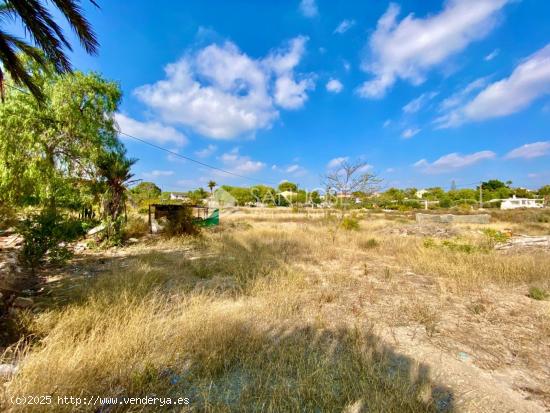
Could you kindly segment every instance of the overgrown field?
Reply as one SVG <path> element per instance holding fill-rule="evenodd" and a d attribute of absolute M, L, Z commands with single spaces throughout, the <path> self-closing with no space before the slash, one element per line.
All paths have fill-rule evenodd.
<path fill-rule="evenodd" d="M 499 251 L 493 249 L 505 228 L 513 233 L 550 234 L 549 222 L 518 223 L 509 219 L 488 225 L 420 226 L 404 215 L 364 214 L 356 216 L 357 224 L 341 226 L 336 218 L 319 213 L 248 209 L 221 215 L 222 225 L 195 238 L 153 238 L 145 236 L 135 245 L 108 251 L 87 251 L 51 277 L 36 309 L 17 315 L 28 332 L 26 340 L 4 352 L 4 361 L 18 361 L 19 372 L 5 384 L 0 409 L 19 411 L 289 411 L 349 412 L 494 411 L 533 411 L 550 409 L 550 303 L 543 295 L 550 290 L 550 251 L 535 249 Z M 13 396 L 44 395 L 88 397 L 140 397 L 153 394 L 159 397 L 188 397 L 189 405 L 165 407 L 136 405 L 113 406 L 67 405 L 16 405 L 11 402 Z"/>

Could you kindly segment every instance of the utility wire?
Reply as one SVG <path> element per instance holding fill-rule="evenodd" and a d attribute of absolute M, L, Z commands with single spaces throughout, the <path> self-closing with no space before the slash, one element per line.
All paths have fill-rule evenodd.
<path fill-rule="evenodd" d="M 237 177 L 261 183 L 269 183 L 273 185 L 277 185 L 276 183 L 268 181 L 253 178 L 242 175 L 214 166 L 205 163 L 186 156 L 160 146 L 149 142 L 145 140 L 132 135 L 126 133 L 120 130 L 118 133 L 125 136 L 136 140 L 150 146 L 162 151 L 166 152 L 174 156 L 190 161 L 217 171 L 221 172 Z"/>
<path fill-rule="evenodd" d="M 149 142 L 145 140 L 129 134 L 121 130 L 117 130 L 118 134 L 128 137 L 167 153 L 185 160 L 190 161 L 205 167 L 230 175 L 244 179 L 260 183 L 266 183 L 274 185 L 279 185 L 269 181 L 261 180 L 245 176 L 214 166 L 208 164 L 197 160 L 160 146 Z M 18 91 L 22 93 L 31 94 L 24 90 L 14 86 L 6 83 L 6 87 L 7 86 Z"/>

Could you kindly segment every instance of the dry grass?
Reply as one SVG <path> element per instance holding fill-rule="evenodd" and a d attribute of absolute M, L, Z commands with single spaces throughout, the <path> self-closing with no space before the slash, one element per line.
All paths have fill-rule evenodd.
<path fill-rule="evenodd" d="M 191 398 L 190 411 L 422 411 L 434 411 L 438 405 L 436 383 L 430 383 L 428 368 L 398 353 L 378 338 L 378 329 L 388 326 L 423 326 L 425 336 L 440 347 L 454 350 L 464 344 L 485 352 L 481 336 L 485 328 L 507 328 L 503 337 L 493 335 L 492 346 L 515 349 L 518 366 L 528 366 L 534 351 L 544 358 L 545 350 L 533 350 L 531 339 L 550 344 L 550 327 L 542 303 L 523 296 L 522 306 L 501 311 L 497 298 L 485 299 L 481 291 L 488 285 L 498 289 L 528 289 L 529 284 L 548 286 L 549 253 L 500 254 L 484 247 L 486 240 L 474 230 L 457 241 L 479 247 L 468 253 L 438 245 L 425 247 L 422 238 L 389 236 L 382 231 L 389 225 L 409 225 L 379 216 L 365 216 L 358 231 L 342 231 L 331 235 L 322 214 L 296 214 L 265 211 L 231 215 L 220 227 L 198 239 L 186 238 L 148 242 L 126 248 L 121 255 L 104 256 L 96 253 L 77 265 L 98 270 L 93 278 L 66 277 L 42 305 L 43 311 L 30 318 L 27 328 L 35 338 L 19 355 L 21 372 L 7 383 L 2 408 L 19 409 L 8 402 L 10 396 L 31 394 L 121 396 L 159 395 Z M 517 322 L 537 325 L 535 332 L 521 330 L 522 340 L 514 338 Z M 540 364 L 530 364 L 535 382 L 546 376 Z M 74 411 L 74 406 L 54 406 L 51 411 Z M 457 324 L 449 328 L 451 315 Z M 472 290 L 481 297 L 472 300 Z"/>

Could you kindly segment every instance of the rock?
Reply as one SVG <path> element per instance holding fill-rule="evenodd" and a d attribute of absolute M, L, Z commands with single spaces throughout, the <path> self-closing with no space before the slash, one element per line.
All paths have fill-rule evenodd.
<path fill-rule="evenodd" d="M 17 366 L 10 364 L 0 364 L 0 379 L 8 379 L 15 374 L 16 374 L 17 370 Z"/>
<path fill-rule="evenodd" d="M 31 298 L 23 297 L 16 297 L 12 304 L 14 307 L 21 308 L 28 308 L 33 306 L 34 302 Z"/>
<path fill-rule="evenodd" d="M 136 238 L 132 238 L 134 237 L 130 238 L 126 241 L 129 243 L 134 244 L 132 243 L 137 243 L 139 240 Z"/>
<path fill-rule="evenodd" d="M 87 235 L 93 235 L 104 230 L 105 229 L 105 225 L 103 224 L 101 224 L 91 229 L 87 232 Z"/>

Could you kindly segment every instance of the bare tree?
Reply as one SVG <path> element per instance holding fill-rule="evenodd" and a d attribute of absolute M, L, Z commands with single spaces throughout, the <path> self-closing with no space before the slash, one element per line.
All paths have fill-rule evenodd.
<path fill-rule="evenodd" d="M 352 163 L 345 160 L 337 165 L 334 169 L 330 171 L 322 178 L 326 191 L 325 199 L 327 200 L 331 192 L 335 193 L 337 200 L 341 200 L 343 206 L 339 218 L 333 217 L 330 213 L 326 214 L 328 231 L 334 244 L 339 231 L 342 227 L 346 218 L 345 213 L 350 199 L 354 193 L 361 193 L 367 196 L 371 195 L 376 191 L 381 180 L 374 173 L 369 172 L 370 167 L 366 162 L 360 161 Z"/>
<path fill-rule="evenodd" d="M 344 206 L 346 206 L 353 193 L 359 192 L 368 196 L 373 194 L 378 188 L 381 181 L 375 174 L 369 171 L 370 167 L 366 162 L 360 161 L 352 163 L 344 160 L 335 168 L 327 173 L 323 178 L 323 184 L 327 189 L 327 193 L 331 191 L 335 192 L 336 196 L 343 200 Z"/>

